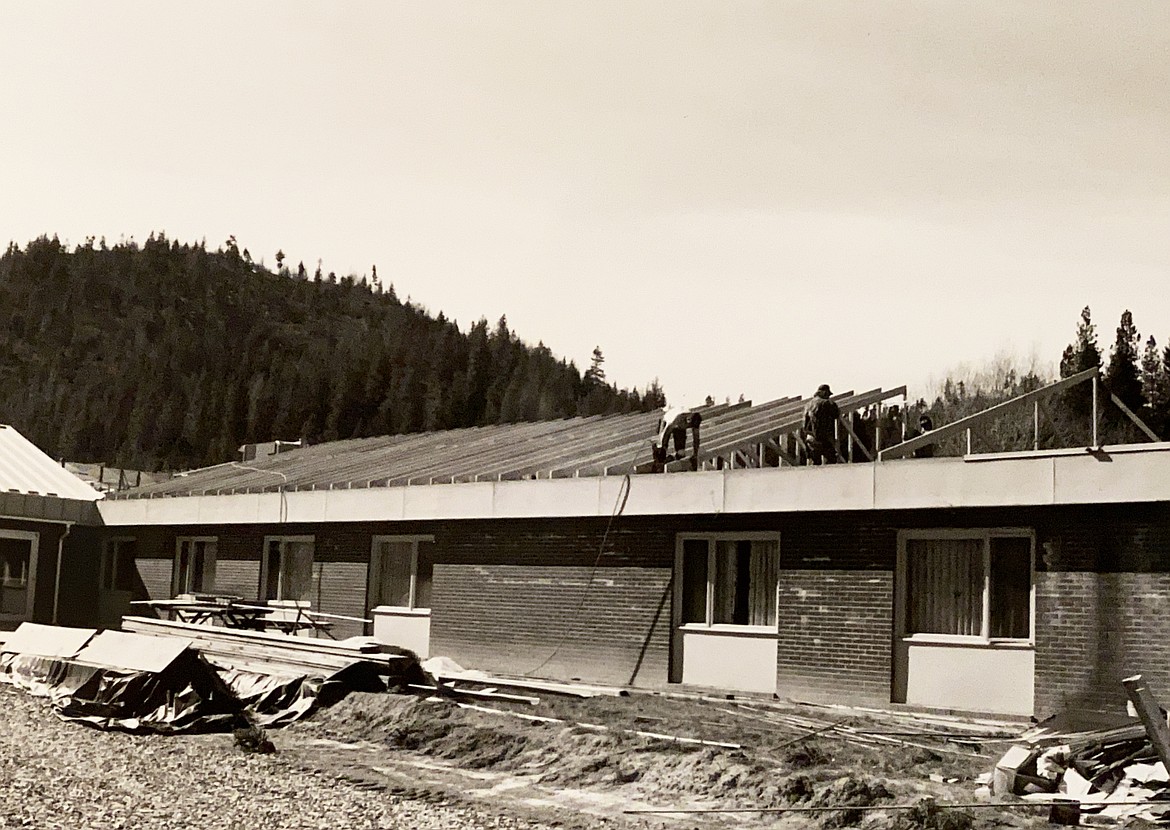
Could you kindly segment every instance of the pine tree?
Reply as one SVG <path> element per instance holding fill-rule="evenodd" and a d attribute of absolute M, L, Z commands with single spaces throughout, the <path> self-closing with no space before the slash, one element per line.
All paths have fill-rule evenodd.
<path fill-rule="evenodd" d="M 1134 412 L 1140 411 L 1145 404 L 1138 364 L 1138 351 L 1140 336 L 1134 325 L 1131 312 L 1126 309 L 1121 317 L 1105 374 L 1105 382 L 1111 392 Z"/>
<path fill-rule="evenodd" d="M 1146 401 L 1145 417 L 1149 426 L 1161 437 L 1165 439 L 1170 431 L 1170 346 L 1164 352 L 1158 349 L 1154 336 L 1150 336 L 1147 341 L 1141 363 L 1142 372 L 1141 377 L 1142 391 Z"/>
<path fill-rule="evenodd" d="M 1092 322 L 1090 309 L 1087 305 L 1081 312 L 1081 320 L 1077 328 L 1075 341 L 1066 347 L 1060 362 L 1060 377 L 1066 378 L 1091 368 L 1099 368 L 1101 364 L 1101 355 L 1097 343 L 1095 326 Z M 1092 392 L 1088 384 L 1079 384 L 1065 392 L 1065 405 L 1074 413 L 1078 415 L 1088 414 L 1092 407 Z"/>
<path fill-rule="evenodd" d="M 606 375 L 603 366 L 605 359 L 599 346 L 595 346 L 592 355 L 590 368 L 585 373 L 583 379 L 587 386 L 605 385 L 606 381 Z"/>

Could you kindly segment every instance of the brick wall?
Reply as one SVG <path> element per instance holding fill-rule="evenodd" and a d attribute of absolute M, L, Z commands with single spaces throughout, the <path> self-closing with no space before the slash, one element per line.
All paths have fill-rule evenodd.
<path fill-rule="evenodd" d="M 503 672 L 561 678 L 583 678 L 602 683 L 646 685 L 666 684 L 669 653 L 670 573 L 666 568 L 561 566 L 477 564 L 441 565 L 435 566 L 432 626 L 432 653 L 449 656 L 462 664 Z"/>
<path fill-rule="evenodd" d="M 1038 525 L 1038 572 L 1036 578 L 1036 713 L 1044 715 L 1070 707 L 1122 712 L 1126 699 L 1120 679 L 1139 672 L 1149 680 L 1153 693 L 1164 703 L 1170 700 L 1170 506 L 1153 504 L 1090 507 L 1048 512 Z"/>
<path fill-rule="evenodd" d="M 891 683 L 891 648 L 893 597 L 893 575 L 890 570 L 782 570 L 780 577 L 779 595 L 777 691 L 781 697 L 888 703 Z"/>

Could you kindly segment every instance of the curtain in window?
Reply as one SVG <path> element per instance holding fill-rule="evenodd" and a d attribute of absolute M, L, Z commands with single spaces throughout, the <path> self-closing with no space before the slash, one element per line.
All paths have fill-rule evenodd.
<path fill-rule="evenodd" d="M 1024 537 L 993 537 L 990 541 L 990 612 L 989 633 L 992 638 L 1027 639 L 1031 634 L 1030 614 L 1031 606 L 1031 539 Z"/>
<path fill-rule="evenodd" d="M 982 539 L 911 539 L 906 544 L 907 574 L 907 634 L 924 633 L 980 636 L 982 632 L 984 575 Z"/>
<path fill-rule="evenodd" d="M 779 558 L 779 546 L 777 541 L 751 541 L 749 580 L 748 624 L 772 626 L 777 625 L 776 608 L 776 594 L 778 582 Z"/>
<path fill-rule="evenodd" d="M 708 544 L 707 539 L 687 539 L 683 541 L 682 584 L 682 605 L 681 622 L 706 624 L 707 620 Z"/>
<path fill-rule="evenodd" d="M 377 604 L 405 608 L 410 606 L 410 582 L 413 545 L 411 541 L 382 541 L 379 550 L 379 562 L 380 568 Z"/>
<path fill-rule="evenodd" d="M 721 540 L 716 543 L 712 622 L 718 624 L 737 624 L 736 613 L 737 586 L 740 574 L 738 550 L 738 543 L 733 540 Z M 746 582 L 747 573 L 743 575 Z M 741 609 L 746 610 L 740 602 Z"/>
<path fill-rule="evenodd" d="M 312 601 L 313 542 L 304 541 L 290 541 L 285 543 L 281 577 L 281 595 L 280 600 Z"/>

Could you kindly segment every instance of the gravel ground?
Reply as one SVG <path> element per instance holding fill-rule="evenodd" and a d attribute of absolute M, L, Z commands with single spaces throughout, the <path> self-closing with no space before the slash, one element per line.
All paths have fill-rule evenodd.
<path fill-rule="evenodd" d="M 562 825 L 489 812 L 473 805 L 437 799 L 405 797 L 292 765 L 278 755 L 248 755 L 235 748 L 230 735 L 187 737 L 140 736 L 100 731 L 58 720 L 45 701 L 0 685 L 0 827 L 83 829 L 88 828 L 210 828 L 261 830 L 267 828 L 402 828 L 406 830 L 445 830 L 449 828 L 502 828 L 506 830 L 535 830 Z"/>

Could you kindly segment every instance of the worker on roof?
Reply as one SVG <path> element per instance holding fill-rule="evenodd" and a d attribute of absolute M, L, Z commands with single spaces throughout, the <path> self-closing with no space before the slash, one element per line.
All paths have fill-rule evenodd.
<path fill-rule="evenodd" d="M 697 444 L 697 431 L 702 419 L 701 414 L 683 404 L 666 408 L 659 423 L 657 435 L 652 439 L 654 459 L 660 463 L 683 458 L 685 453 L 688 428 L 695 430 Z M 669 445 L 673 440 L 674 454 L 670 454 Z"/>
<path fill-rule="evenodd" d="M 837 460 L 836 433 L 836 425 L 840 414 L 838 405 L 831 398 L 832 393 L 828 384 L 822 384 L 818 388 L 814 396 L 805 407 L 803 422 L 804 437 L 809 449 L 810 462 L 815 465 L 825 464 L 835 464 Z"/>

